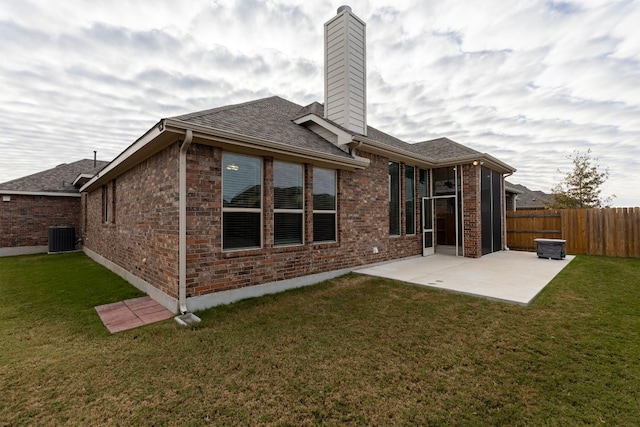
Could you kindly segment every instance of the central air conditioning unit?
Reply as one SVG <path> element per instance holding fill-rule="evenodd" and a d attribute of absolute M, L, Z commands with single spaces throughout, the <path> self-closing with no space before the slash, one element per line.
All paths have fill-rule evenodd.
<path fill-rule="evenodd" d="M 75 227 L 68 227 L 49 227 L 48 238 L 48 254 L 56 253 L 75 251 Z"/>

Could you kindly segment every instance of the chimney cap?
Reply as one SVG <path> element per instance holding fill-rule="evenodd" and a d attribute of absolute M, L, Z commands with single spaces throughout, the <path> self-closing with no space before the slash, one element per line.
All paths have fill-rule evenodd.
<path fill-rule="evenodd" d="M 350 6 L 346 5 L 341 5 L 337 10 L 337 14 L 339 14 L 343 12 L 344 11 L 352 12 L 352 10 Z"/>

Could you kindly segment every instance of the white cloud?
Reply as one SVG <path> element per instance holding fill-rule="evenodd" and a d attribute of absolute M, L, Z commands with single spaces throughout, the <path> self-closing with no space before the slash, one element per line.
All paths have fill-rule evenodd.
<path fill-rule="evenodd" d="M 501 1 L 465 2 L 458 0 L 431 2 L 359 0 L 348 2 L 355 13 L 367 22 L 369 124 L 410 142 L 446 136 L 493 155 L 520 169 L 512 179 L 535 189 L 548 190 L 571 164 L 565 157 L 574 150 L 591 148 L 603 167 L 608 166 L 612 175 L 604 190 L 618 194 L 617 205 L 640 205 L 640 199 L 630 182 L 640 182 L 640 88 L 640 5 L 634 1 Z M 0 182 L 80 158 L 91 157 L 94 148 L 102 159 L 111 159 L 161 118 L 276 94 L 302 104 L 323 99 L 323 24 L 334 15 L 340 3 L 279 0 L 197 1 L 188 2 L 127 0 L 84 2 L 73 0 L 63 2 L 0 0 L 0 37 L 3 41 L 3 60 L 0 64 L 0 150 Z"/>

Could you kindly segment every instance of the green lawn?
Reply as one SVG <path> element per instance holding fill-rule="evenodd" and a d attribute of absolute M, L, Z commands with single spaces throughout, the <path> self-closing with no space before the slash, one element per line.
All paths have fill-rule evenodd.
<path fill-rule="evenodd" d="M 0 258 L 0 426 L 29 425 L 401 425 L 638 425 L 640 418 L 640 260 L 579 256 L 549 285 L 529 308 L 403 284 L 389 280 L 351 275 L 310 287 L 200 312 L 202 323 L 190 328 L 181 327 L 172 320 L 112 335 L 104 327 L 92 307 L 140 295 L 136 289 L 79 253 L 65 255 Z"/>

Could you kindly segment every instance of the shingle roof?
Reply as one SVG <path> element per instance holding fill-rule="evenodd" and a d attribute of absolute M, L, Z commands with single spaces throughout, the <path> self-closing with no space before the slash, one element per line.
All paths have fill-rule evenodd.
<path fill-rule="evenodd" d="M 216 129 L 270 141 L 286 143 L 292 146 L 316 151 L 322 153 L 351 158 L 349 154 L 308 129 L 293 122 L 293 119 L 300 115 L 303 108 L 302 106 L 275 96 L 244 103 L 232 105 L 173 117 L 170 119 L 206 126 Z"/>
<path fill-rule="evenodd" d="M 367 138 L 378 142 L 382 143 L 391 147 L 398 148 L 405 150 L 412 151 L 411 146 L 413 145 L 399 139 L 377 129 L 367 125 Z"/>
<path fill-rule="evenodd" d="M 295 146 L 314 150 L 323 153 L 345 156 L 349 155 L 305 127 L 294 123 L 293 120 L 308 114 L 314 114 L 322 118 L 324 109 L 322 104 L 315 102 L 305 107 L 276 96 L 192 113 L 173 117 L 173 119 L 252 137 L 285 143 Z M 391 147 L 406 150 L 432 161 L 453 160 L 471 155 L 481 155 L 478 151 L 469 148 L 447 138 L 443 138 L 411 144 L 368 125 L 367 138 Z M 324 118 L 328 122 L 355 136 L 356 134 Z"/>
<path fill-rule="evenodd" d="M 104 167 L 109 162 L 103 161 L 96 161 L 96 167 L 94 167 L 94 161 L 90 159 L 84 159 L 71 163 L 66 163 L 59 165 L 54 168 L 20 178 L 2 183 L 0 183 L 0 190 L 39 192 L 63 192 L 67 193 L 78 192 L 78 189 L 73 186 L 73 182 L 79 174 L 94 174 Z"/>
<path fill-rule="evenodd" d="M 411 150 L 426 157 L 439 161 L 466 157 L 472 155 L 481 155 L 481 153 L 475 150 L 458 143 L 447 138 L 440 138 L 412 144 L 411 145 Z"/>
<path fill-rule="evenodd" d="M 518 194 L 517 203 L 517 209 L 538 208 L 545 207 L 546 203 L 551 201 L 553 195 L 537 190 L 532 190 L 521 184 L 515 184 L 505 181 L 505 185 L 522 192 Z"/>

